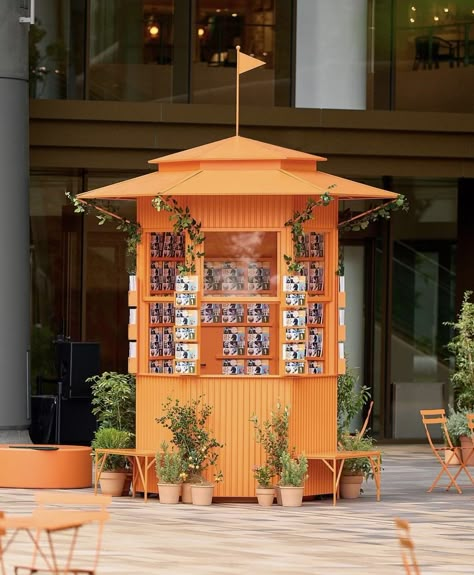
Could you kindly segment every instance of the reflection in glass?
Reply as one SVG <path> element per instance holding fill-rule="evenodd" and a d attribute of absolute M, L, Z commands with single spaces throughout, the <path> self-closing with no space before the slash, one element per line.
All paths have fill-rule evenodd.
<path fill-rule="evenodd" d="M 99 100 L 151 100 L 170 101 L 172 93 L 174 50 L 174 0 L 116 0 L 109 2 L 98 0 L 91 0 L 89 64 L 89 81 L 88 98 Z"/>

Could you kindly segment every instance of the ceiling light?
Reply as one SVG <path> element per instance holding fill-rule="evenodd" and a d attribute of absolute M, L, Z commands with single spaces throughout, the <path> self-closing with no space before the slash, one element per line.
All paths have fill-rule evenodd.
<path fill-rule="evenodd" d="M 232 17 L 234 17 L 234 18 L 238 16 L 238 14 L 236 13 L 232 13 Z"/>
<path fill-rule="evenodd" d="M 150 36 L 155 37 L 159 35 L 159 28 L 156 24 L 152 24 L 148 29 Z"/>
<path fill-rule="evenodd" d="M 201 38 L 205 35 L 205 31 L 203 27 L 199 27 L 197 31 L 197 34 L 199 38 Z"/>
<path fill-rule="evenodd" d="M 413 22 L 414 24 L 415 20 L 414 18 L 410 18 L 409 20 L 412 24 Z"/>
<path fill-rule="evenodd" d="M 434 18 L 434 21 L 439 21 L 439 17 L 438 16 L 434 16 L 433 20 Z"/>
<path fill-rule="evenodd" d="M 416 11 L 416 7 L 415 6 L 411 6 L 411 10 L 414 11 Z"/>
<path fill-rule="evenodd" d="M 449 12 L 449 8 L 445 7 L 447 8 L 444 8 L 444 12 L 447 13 Z"/>

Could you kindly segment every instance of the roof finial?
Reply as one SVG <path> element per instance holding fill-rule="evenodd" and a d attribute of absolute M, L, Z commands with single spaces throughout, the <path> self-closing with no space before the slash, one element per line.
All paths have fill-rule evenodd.
<path fill-rule="evenodd" d="M 237 58 L 237 65 L 236 72 L 237 70 L 236 87 L 236 136 L 240 135 L 239 134 L 239 119 L 240 97 L 239 95 L 240 91 L 240 75 L 255 68 L 265 65 L 266 62 L 257 59 L 240 52 L 240 46 L 238 45 L 236 46 Z"/>

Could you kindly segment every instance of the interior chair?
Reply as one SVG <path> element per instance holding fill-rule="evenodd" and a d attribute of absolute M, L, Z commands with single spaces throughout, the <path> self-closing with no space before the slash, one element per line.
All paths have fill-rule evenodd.
<path fill-rule="evenodd" d="M 45 532 L 36 532 L 36 540 L 37 544 L 34 549 L 30 565 L 21 565 L 15 566 L 15 575 L 49 574 L 74 575 L 95 575 L 102 545 L 104 524 L 109 518 L 108 507 L 113 499 L 108 495 L 95 495 L 87 493 L 59 492 L 39 491 L 35 497 L 37 505 L 33 512 L 33 516 L 49 514 L 53 517 L 67 517 L 66 512 L 74 520 L 75 513 L 81 516 L 81 525 L 75 525 L 70 529 L 61 529 L 57 531 L 46 531 L 47 541 L 43 542 L 39 539 Z M 47 555 L 53 560 L 49 561 L 54 568 L 45 568 L 39 565 L 40 561 L 39 553 Z M 91 526 L 95 533 L 92 538 L 90 531 L 85 537 L 81 537 L 81 528 L 85 525 Z M 77 565 L 76 550 L 80 555 L 81 566 Z M 91 541 L 95 541 L 95 549 L 91 549 Z M 53 536 L 57 539 L 52 540 Z"/>
<path fill-rule="evenodd" d="M 428 441 L 434 455 L 441 466 L 441 469 L 428 491 L 431 492 L 436 486 L 441 477 L 445 474 L 449 477 L 450 481 L 446 489 L 447 492 L 453 485 L 460 495 L 462 491 L 456 480 L 463 470 L 474 485 L 474 480 L 462 460 L 461 448 L 453 445 L 446 426 L 446 415 L 444 409 L 431 409 L 429 410 L 420 410 L 420 412 Z M 450 471 L 446 462 L 446 454 L 456 454 L 460 462 L 459 468 L 454 475 Z M 433 430 L 440 428 L 445 442 L 444 446 L 435 445 L 432 436 Z"/>
<path fill-rule="evenodd" d="M 450 67 L 453 67 L 456 60 L 456 44 L 438 36 L 427 36 L 415 37 L 415 57 L 413 65 L 413 70 L 417 70 L 421 64 L 424 69 L 431 69 L 434 64 L 434 68 L 439 68 L 440 62 L 449 62 Z"/>
<path fill-rule="evenodd" d="M 421 575 L 416 558 L 413 541 L 411 537 L 409 522 L 403 519 L 395 518 L 395 523 L 397 527 L 398 531 L 399 540 L 401 548 L 401 555 L 406 575 Z"/>

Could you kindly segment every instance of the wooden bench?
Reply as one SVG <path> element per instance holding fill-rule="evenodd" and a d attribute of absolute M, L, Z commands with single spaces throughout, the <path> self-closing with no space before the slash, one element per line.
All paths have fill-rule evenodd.
<path fill-rule="evenodd" d="M 336 505 L 337 495 L 338 497 L 340 479 L 342 474 L 343 464 L 345 460 L 364 458 L 368 458 L 373 472 L 376 489 L 376 500 L 380 501 L 380 491 L 381 482 L 380 478 L 381 466 L 381 452 L 376 449 L 371 451 L 340 451 L 310 454 L 306 456 L 308 460 L 322 461 L 331 472 L 333 477 L 333 486 L 332 490 L 333 498 L 333 505 Z"/>
<path fill-rule="evenodd" d="M 135 497 L 137 484 L 140 479 L 144 490 L 144 501 L 147 502 L 148 484 L 148 472 L 153 465 L 155 465 L 156 451 L 139 449 L 99 449 L 94 450 L 95 463 L 94 478 L 94 493 L 97 494 L 99 479 L 108 455 L 119 455 L 127 458 L 132 466 L 132 496 Z"/>

